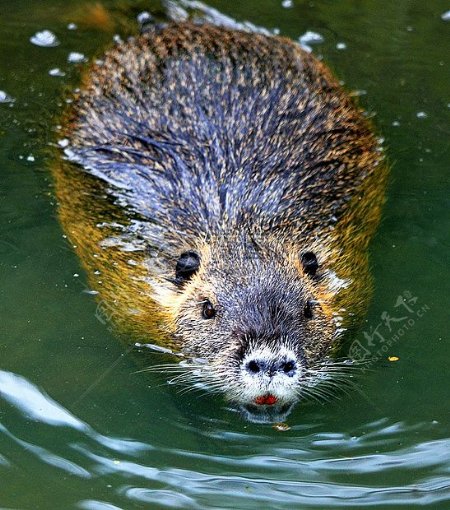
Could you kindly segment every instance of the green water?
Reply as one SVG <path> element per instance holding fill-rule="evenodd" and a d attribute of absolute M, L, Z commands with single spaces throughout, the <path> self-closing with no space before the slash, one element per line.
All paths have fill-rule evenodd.
<path fill-rule="evenodd" d="M 362 105 L 375 114 L 375 122 L 386 141 L 393 169 L 383 223 L 372 247 L 372 262 L 376 285 L 374 299 L 359 341 L 367 349 L 366 334 L 377 327 L 385 342 L 376 336 L 369 353 L 378 359 L 359 381 L 361 391 L 329 402 L 300 404 L 289 417 L 287 432 L 245 422 L 214 396 L 181 395 L 158 374 L 136 374 L 136 363 L 97 316 L 95 298 L 85 292 L 86 278 L 58 223 L 47 154 L 62 107 L 63 90 L 76 85 L 76 66 L 66 62 L 69 51 L 81 52 L 92 58 L 111 37 L 93 30 L 67 30 L 71 9 L 84 3 L 71 0 L 0 2 L 0 88 L 16 101 L 0 104 L 0 508 L 29 509 L 105 509 L 176 508 L 196 509 L 413 508 L 445 509 L 450 507 L 450 474 L 448 344 L 450 260 L 449 129 L 449 23 L 440 18 L 449 7 L 448 1 L 396 0 L 293 1 L 293 8 L 282 8 L 281 0 L 211 1 L 210 5 L 239 20 L 248 20 L 294 38 L 311 29 L 326 39 L 315 47 L 350 89 L 360 91 Z M 61 45 L 45 49 L 31 44 L 28 38 L 41 29 L 53 30 Z M 396 305 L 398 296 L 409 297 L 408 308 Z M 66 76 L 49 76 L 49 69 L 59 68 Z M 382 322 L 387 316 L 399 322 Z M 400 358 L 390 363 L 387 356 Z"/>

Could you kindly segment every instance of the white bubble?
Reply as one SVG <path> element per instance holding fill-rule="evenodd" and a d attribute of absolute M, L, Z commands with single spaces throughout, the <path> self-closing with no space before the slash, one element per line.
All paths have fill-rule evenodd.
<path fill-rule="evenodd" d="M 320 34 L 316 32 L 311 31 L 307 31 L 301 36 L 298 39 L 301 45 L 319 44 L 324 42 L 324 37 Z"/>
<path fill-rule="evenodd" d="M 339 50 L 345 50 L 347 47 L 346 43 L 342 42 L 340 42 L 336 44 L 336 48 Z"/>
<path fill-rule="evenodd" d="M 62 148 L 66 148 L 69 144 L 69 140 L 67 139 L 62 139 L 58 141 L 58 145 Z"/>
<path fill-rule="evenodd" d="M 54 69 L 50 69 L 48 73 L 51 76 L 57 77 L 61 77 L 65 76 L 66 73 L 61 70 L 62 69 L 56 68 L 52 68 Z"/>
<path fill-rule="evenodd" d="M 157 352 L 172 354 L 174 353 L 171 349 L 159 346 L 159 345 L 148 343 L 141 343 L 137 342 L 133 345 L 137 348 L 144 348 Z"/>
<path fill-rule="evenodd" d="M 416 113 L 416 117 L 420 119 L 423 119 L 428 117 L 427 113 L 423 111 L 421 111 Z"/>
<path fill-rule="evenodd" d="M 35 160 L 35 157 L 31 154 L 27 157 L 27 161 L 32 162 L 36 161 Z"/>
<path fill-rule="evenodd" d="M 283 0 L 282 3 L 282 7 L 285 8 L 292 8 L 293 6 L 293 1 L 291 0 Z"/>
<path fill-rule="evenodd" d="M 88 289 L 84 289 L 82 292 L 89 295 L 98 295 L 99 293 L 99 292 L 94 290 Z"/>
<path fill-rule="evenodd" d="M 42 47 L 51 47 L 58 46 L 60 43 L 55 34 L 48 30 L 42 30 L 44 31 L 37 32 L 30 38 L 30 42 L 35 45 Z"/>
<path fill-rule="evenodd" d="M 0 103 L 12 103 L 16 100 L 13 98 L 5 92 L 1 90 L 0 91 Z"/>
<path fill-rule="evenodd" d="M 445 12 L 441 15 L 441 19 L 444 21 L 450 21 L 450 10 L 449 10 Z"/>
<path fill-rule="evenodd" d="M 145 11 L 143 11 L 137 15 L 137 19 L 138 23 L 142 25 L 151 21 L 152 17 L 149 12 Z"/>
<path fill-rule="evenodd" d="M 75 30 L 79 27 L 74 23 L 70 23 L 67 25 L 67 29 L 70 30 Z"/>
<path fill-rule="evenodd" d="M 67 59 L 69 63 L 79 63 L 86 62 L 87 60 L 84 54 L 77 52 L 70 52 Z"/>

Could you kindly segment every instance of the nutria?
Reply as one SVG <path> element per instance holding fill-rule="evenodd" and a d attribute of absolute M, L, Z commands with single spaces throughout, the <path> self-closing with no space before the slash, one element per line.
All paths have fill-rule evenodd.
<path fill-rule="evenodd" d="M 160 26 L 113 48 L 85 74 L 63 126 L 65 159 L 55 171 L 61 219 L 113 321 L 135 336 L 175 349 L 194 360 L 183 377 L 197 378 L 255 416 L 278 419 L 303 395 L 314 394 L 316 383 L 336 368 L 330 358 L 346 332 L 357 325 L 366 307 L 370 289 L 367 254 L 368 243 L 378 223 L 383 197 L 386 169 L 381 148 L 367 120 L 323 64 L 289 39 L 184 22 Z"/>

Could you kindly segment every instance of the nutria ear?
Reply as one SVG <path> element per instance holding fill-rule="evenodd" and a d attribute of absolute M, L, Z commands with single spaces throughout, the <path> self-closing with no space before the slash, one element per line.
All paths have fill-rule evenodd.
<path fill-rule="evenodd" d="M 181 254 L 177 262 L 175 271 L 176 281 L 180 284 L 190 279 L 195 273 L 199 269 L 200 263 L 200 258 L 198 254 L 194 251 L 187 251 Z"/>
<path fill-rule="evenodd" d="M 316 273 L 319 266 L 316 255 L 312 252 L 308 251 L 301 254 L 301 262 L 304 270 L 307 275 L 311 276 L 315 276 Z"/>

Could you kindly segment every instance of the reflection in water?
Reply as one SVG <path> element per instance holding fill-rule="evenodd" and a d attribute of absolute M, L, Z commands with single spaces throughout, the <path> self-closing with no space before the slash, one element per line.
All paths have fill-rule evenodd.
<path fill-rule="evenodd" d="M 365 433 L 357 437 L 335 432 L 318 432 L 305 437 L 276 436 L 270 445 L 262 438 L 251 433 L 230 435 L 227 429 L 210 431 L 209 437 L 227 434 L 228 440 L 241 446 L 235 455 L 213 454 L 174 448 L 157 448 L 145 443 L 106 436 L 98 433 L 23 377 L 10 372 L 0 371 L 0 396 L 22 415 L 21 420 L 16 420 L 15 428 L 22 429 L 20 422 L 33 421 L 55 429 L 71 429 L 74 433 L 61 436 L 53 432 L 51 446 L 42 446 L 21 438 L 0 424 L 0 434 L 46 465 L 89 483 L 108 479 L 112 476 L 123 480 L 111 497 L 111 501 L 83 499 L 76 504 L 78 508 L 94 509 L 127 508 L 133 503 L 149 503 L 157 500 L 164 506 L 179 508 L 210 508 L 216 497 L 220 496 L 221 507 L 243 507 L 258 500 L 261 504 L 283 501 L 282 508 L 305 504 L 320 508 L 331 506 L 346 508 L 374 504 L 424 504 L 443 500 L 449 495 L 450 485 L 446 472 L 450 463 L 450 443 L 447 439 L 430 440 L 402 447 L 401 438 L 413 431 L 423 431 L 430 428 L 430 424 L 416 424 L 410 427 L 402 423 L 391 423 L 386 419 L 364 426 Z M 384 472 L 385 483 L 376 486 L 364 484 L 365 475 Z M 389 475 L 401 469 L 410 473 L 409 482 L 390 483 Z M 8 467 L 15 460 L 0 456 L 0 466 Z M 253 455 L 242 450 L 243 441 L 253 445 Z M 433 478 L 420 476 L 424 469 L 435 472 Z M 44 435 L 34 436 L 35 443 L 43 440 Z M 202 465 L 201 472 L 187 466 Z M 256 445 L 262 439 L 262 447 L 258 450 Z M 348 475 L 352 475 L 351 484 L 348 479 Z"/>
<path fill-rule="evenodd" d="M 292 404 L 266 406 L 249 404 L 247 405 L 241 405 L 238 409 L 245 420 L 255 423 L 277 423 L 284 422 L 288 417 L 294 405 Z"/>

